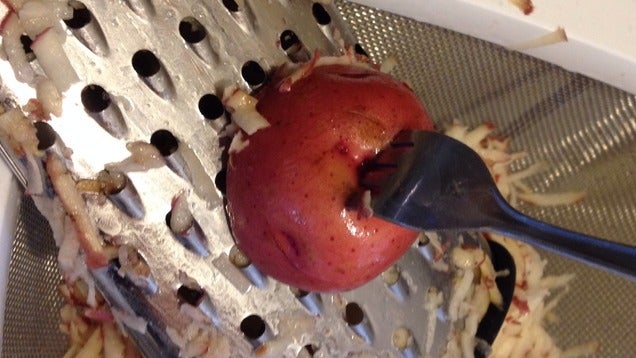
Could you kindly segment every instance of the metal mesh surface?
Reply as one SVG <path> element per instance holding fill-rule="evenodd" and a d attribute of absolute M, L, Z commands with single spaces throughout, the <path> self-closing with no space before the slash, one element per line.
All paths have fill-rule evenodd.
<path fill-rule="evenodd" d="M 487 43 L 442 29 L 349 3 L 339 3 L 340 9 L 364 48 L 378 62 L 390 54 L 398 55 L 399 64 L 394 74 L 411 84 L 439 126 L 456 120 L 469 124 L 491 121 L 497 125 L 501 133 L 512 137 L 515 149 L 527 149 L 531 154 L 520 166 L 539 160 L 546 160 L 552 164 L 551 170 L 534 178 L 531 183 L 538 191 L 586 190 L 589 196 L 583 203 L 568 207 L 544 208 L 522 207 L 523 211 L 549 222 L 613 240 L 636 244 L 633 234 L 636 224 L 636 179 L 631 175 L 636 168 L 636 97 L 603 84 Z M 65 340 L 57 328 L 61 300 L 55 288 L 59 282 L 55 261 L 55 249 L 48 228 L 29 200 L 25 199 L 22 206 L 11 260 L 2 357 L 62 356 Z M 549 274 L 575 272 L 578 276 L 557 312 L 561 321 L 550 327 L 558 342 L 565 347 L 591 340 L 599 340 L 602 345 L 601 357 L 626 357 L 636 353 L 636 335 L 631 328 L 636 322 L 636 308 L 630 302 L 636 295 L 635 284 L 545 253 Z"/>
<path fill-rule="evenodd" d="M 60 317 L 59 313 L 63 300 L 56 288 L 60 281 L 57 265 L 55 244 L 49 226 L 30 199 L 25 197 L 20 205 L 15 241 L 12 249 L 3 332 L 2 357 L 60 357 L 64 355 L 66 339 L 58 328 Z"/>
<path fill-rule="evenodd" d="M 636 181 L 633 176 L 636 166 L 636 98 L 632 95 L 586 77 L 571 73 L 552 65 L 461 34 L 375 10 L 344 3 L 340 9 L 366 50 L 378 62 L 390 55 L 397 55 L 399 63 L 394 74 L 412 85 L 436 123 L 441 126 L 456 120 L 473 126 L 488 120 L 496 124 L 500 133 L 512 137 L 513 150 L 529 150 L 528 159 L 518 165 L 525 166 L 538 160 L 546 160 L 552 165 L 550 170 L 529 182 L 537 191 L 585 190 L 588 195 L 582 203 L 565 207 L 541 208 L 525 206 L 520 209 L 537 218 L 568 228 L 616 241 L 636 244 Z M 629 303 L 636 294 L 636 284 L 542 251 L 548 262 L 548 275 L 572 272 L 578 274 L 570 291 L 557 310 L 559 321 L 549 327 L 560 345 L 566 347 L 593 340 L 601 341 L 601 357 L 627 357 L 636 353 L 636 334 L 630 329 L 636 322 L 636 308 Z"/>

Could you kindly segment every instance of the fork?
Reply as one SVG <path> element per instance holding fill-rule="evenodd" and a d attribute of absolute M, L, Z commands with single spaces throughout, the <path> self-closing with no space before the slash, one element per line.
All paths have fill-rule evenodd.
<path fill-rule="evenodd" d="M 510 206 L 500 193 L 486 165 L 478 154 L 462 142 L 440 133 L 429 131 L 406 131 L 401 133 L 362 170 L 360 183 L 372 193 L 371 205 L 374 215 L 397 224 L 419 230 L 444 231 L 479 231 L 504 235 L 632 280 L 636 282 L 636 247 L 613 242 L 557 227 L 524 215 Z"/>

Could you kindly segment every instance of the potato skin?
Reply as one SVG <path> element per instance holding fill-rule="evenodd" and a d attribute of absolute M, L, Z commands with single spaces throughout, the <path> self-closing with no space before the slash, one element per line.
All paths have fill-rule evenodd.
<path fill-rule="evenodd" d="M 280 281 L 307 291 L 342 291 L 360 286 L 384 271 L 410 247 L 417 233 L 374 217 L 364 218 L 357 211 L 344 207 L 351 195 L 362 190 L 359 186 L 358 169 L 363 161 L 372 157 L 402 129 L 433 129 L 433 125 L 420 102 L 409 87 L 388 75 L 372 69 L 342 65 L 329 65 L 316 67 L 310 75 L 296 82 L 290 92 L 280 92 L 275 84 L 268 86 L 259 93 L 257 109 L 272 125 L 248 137 L 249 146 L 229 157 L 227 177 L 227 195 L 230 224 L 238 246 L 263 272 Z"/>

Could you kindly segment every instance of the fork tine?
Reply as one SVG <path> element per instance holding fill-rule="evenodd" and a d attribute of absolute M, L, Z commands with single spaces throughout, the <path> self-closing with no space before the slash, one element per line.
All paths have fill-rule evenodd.
<path fill-rule="evenodd" d="M 398 162 L 402 155 L 413 148 L 415 144 L 413 139 L 411 130 L 405 130 L 399 132 L 392 140 L 388 146 L 377 154 L 374 158 L 370 160 L 361 168 L 360 175 L 360 185 L 365 188 L 371 190 L 374 195 L 381 188 L 385 181 L 398 167 Z"/>
<path fill-rule="evenodd" d="M 402 130 L 393 138 L 390 144 L 390 148 L 394 148 L 413 147 L 415 144 L 413 137 L 413 130 Z"/>
<path fill-rule="evenodd" d="M 378 171 L 389 170 L 397 168 L 398 164 L 394 162 L 379 162 L 381 161 L 375 162 L 375 161 L 369 165 L 369 169 L 368 170 L 369 172 L 374 171 Z M 383 157 L 378 158 L 379 160 L 383 159 L 384 155 Z M 379 155 L 383 154 L 384 153 L 380 153 Z"/>

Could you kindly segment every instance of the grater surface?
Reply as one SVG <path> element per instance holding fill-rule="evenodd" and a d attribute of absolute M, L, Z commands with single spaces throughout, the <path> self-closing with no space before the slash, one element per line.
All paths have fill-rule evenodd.
<path fill-rule="evenodd" d="M 633 191 L 625 190 L 635 185 L 631 176 L 635 138 L 634 99 L 632 95 L 546 64 L 464 36 L 371 9 L 347 3 L 338 3 L 340 10 L 364 47 L 374 59 L 379 60 L 396 52 L 401 60 L 395 75 L 410 82 L 426 104 L 433 117 L 441 124 L 456 119 L 473 125 L 489 119 L 501 126 L 504 133 L 512 136 L 514 146 L 532 150 L 533 158 L 547 159 L 555 165 L 551 171 L 534 179 L 532 187 L 541 190 L 589 187 L 588 198 L 582 205 L 565 208 L 522 208 L 527 212 L 547 221 L 618 241 L 633 243 L 634 203 Z M 636 312 L 626 304 L 634 294 L 634 285 L 546 253 L 551 273 L 576 272 L 578 277 L 566 299 L 557 311 L 562 323 L 553 328 L 555 336 L 565 346 L 596 338 L 602 343 L 602 356 L 613 357 L 631 356 L 636 350 L 636 339 L 626 330 L 619 328 L 632 326 Z M 40 340 L 39 316 L 27 320 L 27 325 L 17 324 L 22 318 L 40 314 L 28 309 L 20 298 L 25 294 L 32 298 L 43 291 L 24 287 L 22 283 L 35 280 L 49 286 L 51 293 L 58 282 L 53 253 L 30 249 L 47 262 L 44 277 L 35 271 L 21 269 L 30 256 L 25 253 L 25 245 L 41 246 L 33 236 L 48 236 L 46 225 L 40 219 L 39 224 L 28 224 L 31 232 L 18 235 L 12 258 L 3 356 L 62 355 L 64 340 L 53 333 L 47 340 Z M 132 54 L 141 48 L 131 47 L 127 54 L 119 53 L 121 67 L 109 68 L 122 82 L 116 83 L 146 100 L 141 107 L 152 108 L 157 101 L 163 118 L 160 127 L 172 129 L 184 141 L 197 135 L 190 124 L 182 129 L 173 129 L 172 120 L 180 120 L 182 114 L 187 113 L 202 122 L 197 107 L 201 92 L 194 93 L 184 113 L 157 98 L 140 82 L 130 63 Z M 103 71 L 106 67 L 104 60 L 92 54 L 70 37 L 65 45 L 68 50 L 78 52 L 78 74 L 98 63 Z M 104 3 L 85 2 L 102 24 L 109 40 L 130 39 L 130 32 L 118 32 L 119 36 L 108 35 L 112 14 Z M 192 16 L 192 6 L 184 6 L 167 17 L 165 2 L 154 2 L 156 18 L 172 25 L 171 37 L 177 34 L 175 28 L 179 15 Z M 150 115 L 109 87 L 127 117 L 129 112 L 145 117 Z M 214 76 L 213 82 L 192 82 L 205 93 L 217 93 L 226 83 Z M 186 86 L 175 69 L 181 69 L 172 59 L 159 56 L 161 61 L 173 67 L 175 88 Z M 133 138 L 147 140 L 154 126 L 137 124 Z M 50 327 L 56 327 L 57 309 L 53 306 L 41 314 Z M 72 111 L 97 129 L 76 99 Z M 279 292 L 301 313 L 305 309 L 282 287 Z M 144 22 L 144 17 L 135 18 L 124 1 L 114 2 L 129 18 Z M 23 203 L 22 223 L 34 213 L 28 200 Z M 214 122 L 198 126 L 215 136 L 219 128 Z M 84 85 L 93 82 L 105 85 L 91 69 Z M 214 175 L 220 164 L 205 156 L 201 160 L 215 162 L 205 170 Z M 100 169 L 96 167 L 77 167 L 78 172 L 89 175 Z M 157 223 L 169 208 L 169 202 L 162 202 L 163 211 L 157 214 Z M 278 63 L 247 56 L 265 66 Z M 182 41 L 175 54 L 189 53 Z M 211 74 L 211 69 L 196 61 L 199 55 L 187 55 Z M 235 65 L 231 79 L 242 83 Z M 246 349 L 250 349 L 237 331 L 237 340 Z M 120 145 L 118 159 L 127 154 Z M 281 0 L 272 4 L 290 4 L 295 2 Z M 140 41 L 145 49 L 160 51 Z M 328 43 L 324 43 L 328 52 L 335 49 Z M 305 12 L 310 25 L 316 21 Z M 277 59 L 285 59 L 284 54 L 278 50 Z M 229 248 L 227 241 L 222 249 L 227 255 Z M 245 297 L 258 290 L 252 286 Z M 115 30 L 123 22 L 115 21 Z M 310 40 L 300 36 L 307 46 Z M 118 53 L 113 44 L 112 54 Z"/>
<path fill-rule="evenodd" d="M 119 293 L 105 294 L 111 305 L 132 315 L 141 315 L 157 325 L 154 335 L 166 335 L 166 328 L 185 329 L 192 319 L 180 311 L 181 286 L 192 280 L 208 295 L 210 305 L 203 308 L 232 346 L 232 357 L 248 356 L 257 348 L 267 356 L 296 356 L 305 344 L 320 347 L 318 356 L 332 357 L 371 351 L 379 356 L 399 356 L 400 352 L 391 341 L 394 330 L 405 327 L 415 337 L 425 337 L 428 317 L 423 311 L 428 287 L 433 286 L 450 295 L 445 275 L 434 275 L 416 246 L 399 262 L 401 293 L 395 294 L 381 276 L 358 290 L 336 294 L 300 293 L 261 274 L 251 266 L 247 268 L 233 264 L 233 241 L 227 226 L 222 199 L 222 157 L 223 132 L 229 118 L 218 108 L 224 89 L 235 85 L 248 92 L 259 88 L 273 68 L 287 61 L 308 58 L 316 49 L 325 55 L 343 55 L 346 48 L 355 46 L 354 39 L 334 6 L 306 1 L 130 1 L 113 2 L 87 1 L 73 3 L 76 15 L 87 8 L 91 15 L 90 21 L 79 28 L 67 20 L 64 49 L 81 81 L 66 90 L 62 116 L 48 122 L 59 136 L 55 151 L 63 152 L 69 147 L 73 174 L 78 178 L 95 178 L 103 169 L 128 157 L 127 142 L 152 142 L 163 135 L 176 137 L 179 149 L 166 157 L 167 166 L 146 170 L 133 170 L 126 173 L 137 192 L 145 212 L 132 218 L 110 202 L 87 196 L 89 211 L 100 231 L 115 242 L 135 247 L 151 269 L 155 288 L 153 293 L 138 292 L 133 299 L 118 301 Z M 189 232 L 196 237 L 190 241 L 171 231 L 167 224 L 173 199 L 184 194 L 197 226 Z M 92 272 L 102 292 L 113 290 L 111 281 L 117 281 L 116 267 Z M 439 322 L 432 354 L 441 354 L 449 325 Z M 294 53 L 283 49 L 291 29 L 305 47 Z M 141 348 L 149 356 L 161 351 L 168 357 L 176 353 L 175 347 Z M 10 83 L 10 70 L 5 62 L 2 77 L 9 88 L 22 88 L 18 83 Z M 250 337 L 249 330 L 264 322 L 266 334 L 259 338 Z M 17 95 L 16 102 L 23 103 L 34 95 L 28 88 Z M 202 41 L 195 30 L 202 26 L 207 31 Z M 362 315 L 346 320 L 350 311 Z M 268 339 L 268 350 L 263 351 L 262 340 Z M 363 325 L 350 322 L 363 317 Z"/>

